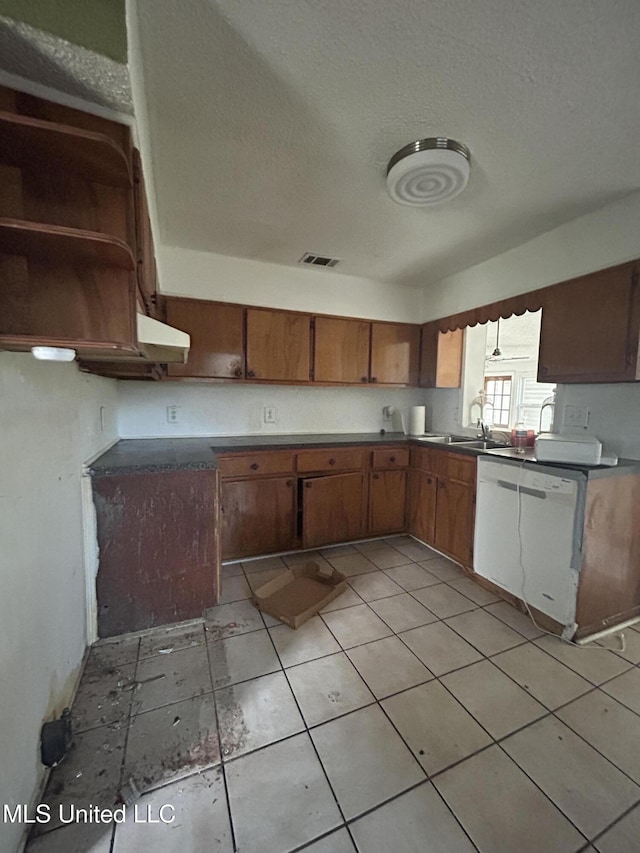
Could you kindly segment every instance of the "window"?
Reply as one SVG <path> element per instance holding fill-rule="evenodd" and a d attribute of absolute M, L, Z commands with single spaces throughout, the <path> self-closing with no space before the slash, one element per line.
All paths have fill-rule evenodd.
<path fill-rule="evenodd" d="M 512 375 L 499 375 L 497 376 L 485 377 L 484 390 L 485 390 L 486 406 L 490 408 L 491 417 L 488 418 L 495 427 L 506 428 L 510 427 L 510 418 L 512 391 Z"/>
<path fill-rule="evenodd" d="M 461 406 L 460 424 L 466 428 L 475 428 L 479 417 L 489 426 L 505 433 L 521 421 L 527 429 L 538 431 L 552 429 L 554 384 L 537 382 L 537 365 L 541 315 L 539 310 L 466 328 L 465 335 L 464 378 Z"/>

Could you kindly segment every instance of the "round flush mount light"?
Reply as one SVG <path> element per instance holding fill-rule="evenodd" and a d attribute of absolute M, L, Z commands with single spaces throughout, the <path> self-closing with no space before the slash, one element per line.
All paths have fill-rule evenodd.
<path fill-rule="evenodd" d="M 386 182 L 388 194 L 397 203 L 410 206 L 426 206 L 435 205 L 453 198 L 463 191 L 468 182 L 470 169 L 469 161 L 470 153 L 466 146 L 452 139 L 441 137 L 420 140 L 405 146 L 393 155 L 388 164 Z"/>

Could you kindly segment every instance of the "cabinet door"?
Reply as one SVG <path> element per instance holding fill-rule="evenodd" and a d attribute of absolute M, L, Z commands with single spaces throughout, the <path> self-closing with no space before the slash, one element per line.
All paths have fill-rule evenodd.
<path fill-rule="evenodd" d="M 556 381 L 569 383 L 626 381 L 638 378 L 637 368 L 638 352 L 638 333 L 640 325 L 640 300 L 637 282 L 637 263 L 631 263 L 590 274 L 550 288 L 545 298 L 541 323 L 538 380 L 544 382 Z"/>
<path fill-rule="evenodd" d="M 99 565 L 96 581 L 98 632 L 101 638 L 201 617 L 203 610 L 216 604 L 219 590 L 219 551 L 217 470 L 141 472 L 91 477 L 96 512 Z"/>
<path fill-rule="evenodd" d="M 417 385 L 418 379 L 420 326 L 409 324 L 377 323 L 373 322 L 371 326 L 371 358 L 370 379 L 371 383 L 386 384 Z"/>
<path fill-rule="evenodd" d="M 464 329 L 458 329 L 444 333 L 439 331 L 436 323 L 427 323 L 422 326 L 420 369 L 420 386 L 429 388 L 436 387 L 460 387 L 462 380 L 462 363 L 464 339 Z"/>
<path fill-rule="evenodd" d="M 473 533 L 475 502 L 475 486 L 439 478 L 437 488 L 435 531 L 434 543 L 436 548 L 446 553 L 466 566 L 472 567 L 473 547 Z"/>
<path fill-rule="evenodd" d="M 310 381 L 310 361 L 311 319 L 309 315 L 266 309 L 247 308 L 247 378 L 252 378 L 265 380 L 305 382 Z"/>
<path fill-rule="evenodd" d="M 303 547 L 307 548 L 355 539 L 363 534 L 364 475 L 360 473 L 345 474 L 306 479 L 302 481 Z"/>
<path fill-rule="evenodd" d="M 409 470 L 408 475 L 407 516 L 407 526 L 408 532 L 427 544 L 434 544 L 435 531 L 437 481 L 434 475 L 417 470 Z"/>
<path fill-rule="evenodd" d="M 405 530 L 406 470 L 387 470 L 385 471 L 375 471 L 370 474 L 369 487 L 369 533 L 373 535 L 399 532 Z"/>
<path fill-rule="evenodd" d="M 223 481 L 221 489 L 221 516 L 222 558 L 228 559 L 289 550 L 295 546 L 295 522 L 296 516 L 295 479 L 282 477 L 235 481 Z"/>
<path fill-rule="evenodd" d="M 316 317 L 315 323 L 314 366 L 314 379 L 318 382 L 330 382 L 356 384 L 368 382 L 369 374 L 370 323 L 356 320 L 324 317 Z"/>
<path fill-rule="evenodd" d="M 211 302 L 200 300 L 166 297 L 166 318 L 168 324 L 188 333 L 192 338 L 187 364 L 169 364 L 168 371 L 169 376 L 179 376 L 221 378 L 244 378 L 244 350 L 243 307 L 239 305 Z"/>

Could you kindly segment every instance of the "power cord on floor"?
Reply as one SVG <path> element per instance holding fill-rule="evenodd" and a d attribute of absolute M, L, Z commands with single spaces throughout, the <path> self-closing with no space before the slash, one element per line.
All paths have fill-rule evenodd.
<path fill-rule="evenodd" d="M 597 643 L 597 647 L 579 644 L 563 635 L 558 635 L 543 628 L 536 622 L 526 597 L 526 574 L 524 563 L 522 526 L 522 504 L 521 477 L 525 467 L 525 459 L 520 461 L 518 477 L 516 483 L 517 501 L 517 524 L 519 555 L 519 563 L 522 576 L 521 597 L 530 618 L 537 630 L 546 635 L 554 637 L 575 648 L 595 650 L 606 650 L 624 652 L 626 648 L 625 636 L 623 630 L 612 635 L 618 638 L 620 643 L 620 649 L 610 649 Z"/>

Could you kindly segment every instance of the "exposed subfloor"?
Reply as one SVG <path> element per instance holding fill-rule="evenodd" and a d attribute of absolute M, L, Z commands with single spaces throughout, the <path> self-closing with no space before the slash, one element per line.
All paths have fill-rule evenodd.
<path fill-rule="evenodd" d="M 205 623 L 94 645 L 74 707 L 75 744 L 66 760 L 52 773 L 45 797 L 54 817 L 29 844 L 28 853 L 169 853 L 281 853 L 303 849 L 311 853 L 460 853 L 477 850 L 487 853 L 565 853 L 583 850 L 619 853 L 640 851 L 640 631 L 626 630 L 624 651 L 572 647 L 538 631 L 529 619 L 464 576 L 456 565 L 406 536 L 224 566 L 223 603 L 209 611 Z M 296 632 L 261 614 L 247 601 L 251 587 L 263 583 L 274 571 L 309 557 L 328 560 L 348 577 L 349 589 Z M 125 824 L 61 824 L 71 805 L 112 807 L 120 786 L 131 777 L 139 787 L 138 818 L 159 820 L 162 805 L 175 807 L 174 823 L 136 823 L 130 807 Z"/>

